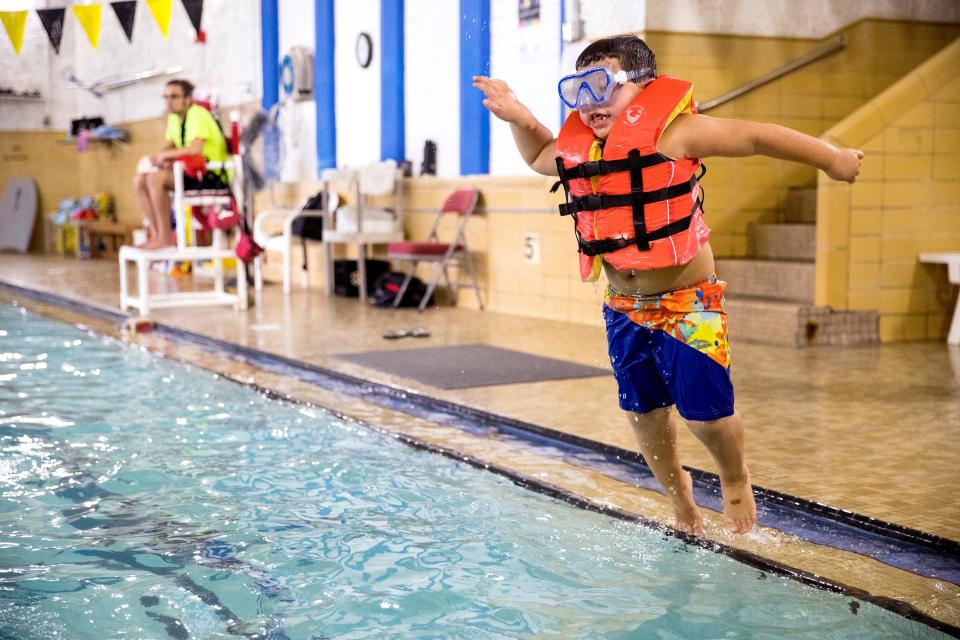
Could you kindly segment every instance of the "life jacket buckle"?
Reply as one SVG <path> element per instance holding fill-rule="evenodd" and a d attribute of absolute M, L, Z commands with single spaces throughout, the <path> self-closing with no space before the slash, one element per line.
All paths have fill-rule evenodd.
<path fill-rule="evenodd" d="M 601 169 L 600 162 L 596 161 L 582 163 L 580 166 L 580 173 L 582 178 L 591 178 L 601 175 Z"/>
<path fill-rule="evenodd" d="M 595 211 L 604 208 L 604 198 L 602 194 L 594 194 L 592 195 L 588 195 L 577 199 L 578 208 L 582 211 Z"/>

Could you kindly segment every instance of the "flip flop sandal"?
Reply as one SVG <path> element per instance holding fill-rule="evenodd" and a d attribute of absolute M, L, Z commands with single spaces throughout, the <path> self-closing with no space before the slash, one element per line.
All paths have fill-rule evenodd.
<path fill-rule="evenodd" d="M 412 335 L 411 330 L 406 328 L 401 329 L 391 330 L 381 336 L 385 339 L 390 339 L 390 340 L 403 338 Z"/>
<path fill-rule="evenodd" d="M 425 338 L 430 337 L 430 333 L 428 329 L 421 327 L 411 329 L 408 334 L 409 335 L 416 338 Z"/>

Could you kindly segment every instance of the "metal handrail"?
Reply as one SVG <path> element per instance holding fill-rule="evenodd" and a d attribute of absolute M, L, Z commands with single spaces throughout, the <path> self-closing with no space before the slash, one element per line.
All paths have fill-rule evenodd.
<path fill-rule="evenodd" d="M 763 75 L 731 91 L 711 100 L 697 105 L 698 112 L 703 113 L 784 76 L 793 71 L 829 55 L 845 47 L 847 43 L 846 36 L 840 35 L 835 41 L 825 44 L 803 56 Z"/>

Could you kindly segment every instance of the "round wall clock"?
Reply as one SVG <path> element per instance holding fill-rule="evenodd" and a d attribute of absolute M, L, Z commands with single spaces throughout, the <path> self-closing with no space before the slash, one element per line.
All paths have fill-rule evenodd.
<path fill-rule="evenodd" d="M 373 45 L 371 36 L 365 32 L 359 32 L 355 45 L 355 53 L 358 64 L 363 68 L 367 68 L 371 64 L 373 53 Z"/>

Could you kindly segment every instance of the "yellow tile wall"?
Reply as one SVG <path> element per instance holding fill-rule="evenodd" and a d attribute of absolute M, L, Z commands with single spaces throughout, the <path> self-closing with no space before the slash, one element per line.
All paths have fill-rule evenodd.
<path fill-rule="evenodd" d="M 78 174 L 76 164 L 76 149 L 58 143 L 63 137 L 63 133 L 47 132 L 6 132 L 0 132 L 0 190 L 10 178 L 30 177 L 37 183 L 40 213 L 54 210 L 61 199 L 78 196 Z M 30 244 L 31 251 L 42 251 L 43 244 L 42 231 L 42 220 L 38 215 Z"/>
<path fill-rule="evenodd" d="M 845 49 L 710 111 L 708 115 L 774 122 L 818 137 L 960 34 L 958 26 L 864 19 L 840 31 L 848 39 Z M 648 32 L 644 36 L 657 56 L 659 71 L 693 81 L 696 101 L 703 103 L 735 88 L 816 48 L 822 42 L 832 41 L 839 33 L 823 39 L 755 38 L 682 33 Z M 706 209 L 713 231 L 712 242 L 716 256 L 747 256 L 746 226 L 753 222 L 776 222 L 782 217 L 787 187 L 814 186 L 817 174 L 811 167 L 765 158 L 707 160 L 708 173 L 704 183 L 708 197 Z M 864 173 L 879 171 L 881 167 L 868 158 Z M 938 170 L 945 176 L 956 170 L 944 164 Z M 913 146 L 933 144 L 930 138 L 914 141 Z M 883 150 L 883 139 L 874 144 L 874 150 Z M 942 119 L 954 117 L 944 112 Z"/>
<path fill-rule="evenodd" d="M 842 122 L 830 129 L 825 136 L 849 146 L 871 150 L 857 184 L 839 189 L 824 176 L 819 177 L 816 302 L 840 309 L 878 309 L 880 314 L 880 335 L 883 342 L 944 338 L 958 292 L 947 282 L 944 266 L 920 264 L 918 254 L 925 251 L 960 251 L 960 65 L 960 38 L 952 42 Z M 831 257 L 846 250 L 848 254 L 845 277 Z M 850 227 L 831 222 L 847 213 Z"/>
<path fill-rule="evenodd" d="M 32 176 L 38 185 L 41 212 L 53 211 L 60 200 L 103 191 L 110 193 L 114 196 L 119 221 L 139 226 L 141 217 L 132 184 L 134 169 L 140 157 L 154 152 L 164 146 L 165 116 L 139 121 L 117 124 L 128 132 L 128 140 L 121 144 L 91 144 L 87 152 L 79 152 L 73 144 L 64 143 L 64 132 L 22 132 L 0 131 L 0 189 L 10 177 Z M 39 217 L 30 249 L 42 250 L 41 222 Z M 231 108 L 223 107 L 221 113 L 228 113 Z"/>

